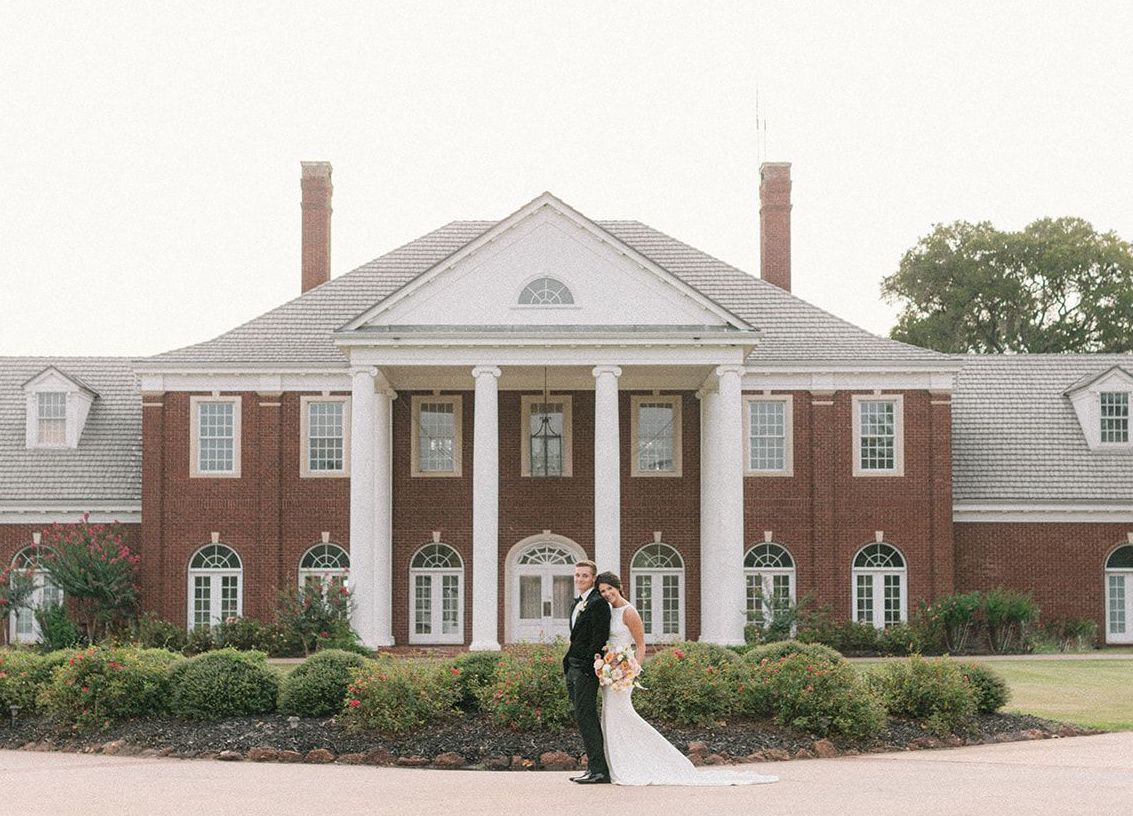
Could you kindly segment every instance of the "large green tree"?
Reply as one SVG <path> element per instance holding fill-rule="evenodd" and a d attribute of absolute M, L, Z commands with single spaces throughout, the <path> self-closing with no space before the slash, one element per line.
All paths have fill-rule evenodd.
<path fill-rule="evenodd" d="M 898 272 L 883 279 L 882 290 L 885 300 L 903 305 L 897 324 L 890 333 L 893 339 L 945 352 L 1133 352 L 1133 246 L 1112 232 L 1098 233 L 1082 218 L 1039 219 L 1017 232 L 998 231 L 988 222 L 938 225 L 903 256 Z"/>

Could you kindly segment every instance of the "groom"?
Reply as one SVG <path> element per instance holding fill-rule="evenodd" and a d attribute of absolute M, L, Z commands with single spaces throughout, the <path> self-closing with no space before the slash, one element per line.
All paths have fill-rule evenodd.
<path fill-rule="evenodd" d="M 597 566 L 593 561 L 585 560 L 575 564 L 574 581 L 577 594 L 570 616 L 570 647 L 563 661 L 566 682 L 577 726 L 581 734 L 588 756 L 588 772 L 571 780 L 583 784 L 605 784 L 611 781 L 605 757 L 603 737 L 597 711 L 598 680 L 594 670 L 594 657 L 604 652 L 609 635 L 611 613 L 609 605 L 598 592 L 596 586 Z"/>

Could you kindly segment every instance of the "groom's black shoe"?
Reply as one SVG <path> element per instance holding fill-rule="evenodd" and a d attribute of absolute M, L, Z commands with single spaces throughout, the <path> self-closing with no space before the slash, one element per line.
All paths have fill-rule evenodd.
<path fill-rule="evenodd" d="M 578 776 L 569 778 L 571 782 L 579 782 L 588 778 L 593 774 L 589 771 L 586 772 Z"/>
<path fill-rule="evenodd" d="M 588 773 L 587 775 L 576 780 L 580 784 L 611 784 L 611 779 L 607 774 L 597 773 Z"/>

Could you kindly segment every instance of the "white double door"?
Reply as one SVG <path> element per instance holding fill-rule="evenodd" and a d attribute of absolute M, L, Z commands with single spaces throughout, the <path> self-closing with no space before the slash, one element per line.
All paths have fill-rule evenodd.
<path fill-rule="evenodd" d="M 1133 643 L 1133 572 L 1125 571 L 1115 571 L 1106 573 L 1106 642 L 1112 644 Z"/>
<path fill-rule="evenodd" d="M 518 599 L 517 616 L 513 628 L 513 639 L 517 641 L 550 641 L 557 637 L 569 638 L 570 628 L 570 615 L 574 600 L 573 564 L 520 564 L 515 569 L 513 596 Z"/>

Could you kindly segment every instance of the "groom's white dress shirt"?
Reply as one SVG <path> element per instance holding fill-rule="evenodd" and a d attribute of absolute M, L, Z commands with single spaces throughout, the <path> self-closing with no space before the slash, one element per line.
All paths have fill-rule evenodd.
<path fill-rule="evenodd" d="M 588 598 L 594 591 L 594 587 L 592 587 L 581 595 L 582 600 L 577 604 L 574 607 L 571 614 L 570 623 L 572 630 L 575 624 L 581 608 L 586 604 Z"/>

